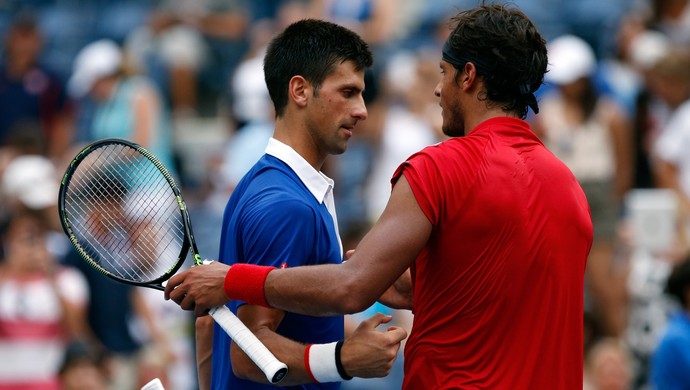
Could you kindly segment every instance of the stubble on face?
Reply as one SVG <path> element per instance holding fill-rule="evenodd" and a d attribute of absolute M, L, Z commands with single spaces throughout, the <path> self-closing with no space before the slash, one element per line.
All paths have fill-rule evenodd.
<path fill-rule="evenodd" d="M 457 70 L 449 63 L 442 61 L 441 64 L 442 77 L 437 88 L 437 94 L 440 99 L 440 105 L 442 109 L 442 115 L 443 119 L 442 126 L 442 130 L 444 134 L 450 137 L 458 137 L 464 135 L 464 113 L 462 105 L 458 97 L 459 91 L 459 86 L 457 85 L 456 76 Z"/>
<path fill-rule="evenodd" d="M 462 107 L 458 104 L 450 106 L 444 109 L 444 114 L 443 119 L 442 130 L 444 134 L 450 137 L 460 137 L 465 135 L 464 123 L 462 119 L 464 115 L 462 111 Z"/>

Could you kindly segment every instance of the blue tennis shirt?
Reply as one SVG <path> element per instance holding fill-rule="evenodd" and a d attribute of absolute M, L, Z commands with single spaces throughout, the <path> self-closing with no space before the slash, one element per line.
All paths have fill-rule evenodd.
<path fill-rule="evenodd" d="M 332 194 L 333 182 L 306 162 L 303 158 L 287 145 L 271 138 L 264 155 L 241 180 L 235 188 L 225 209 L 221 235 L 219 261 L 231 265 L 237 262 L 278 267 L 290 267 L 342 262 L 342 250 L 335 219 L 327 207 L 329 193 Z M 342 339 L 344 335 L 344 320 L 342 316 L 326 317 L 313 317 L 287 312 L 276 333 L 302 343 L 327 343 Z M 214 328 L 212 366 L 212 389 L 267 389 L 273 387 L 239 379 L 233 375 L 230 357 L 231 340 L 217 324 Z M 339 382 L 291 387 L 298 389 L 339 389 Z M 233 301 L 227 305 L 235 313 L 244 302 Z"/>

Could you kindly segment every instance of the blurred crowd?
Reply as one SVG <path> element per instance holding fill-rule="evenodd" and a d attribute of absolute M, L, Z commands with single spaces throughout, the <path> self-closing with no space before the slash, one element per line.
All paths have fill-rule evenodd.
<path fill-rule="evenodd" d="M 154 377 L 161 378 L 167 389 L 196 389 L 193 319 L 157 291 L 123 285 L 105 278 L 79 258 L 63 234 L 57 213 L 57 194 L 61 176 L 72 157 L 89 142 L 108 137 L 127 138 L 153 151 L 181 181 L 202 256 L 216 257 L 223 208 L 236 183 L 262 153 L 273 130 L 272 106 L 263 79 L 262 60 L 265 46 L 274 34 L 299 18 L 314 17 L 337 22 L 359 32 L 375 52 L 375 65 L 366 75 L 367 120 L 359 123 L 346 153 L 327 160 L 326 173 L 334 178 L 339 227 L 345 249 L 353 248 L 383 210 L 390 192 L 389 180 L 396 166 L 417 150 L 442 140 L 440 107 L 432 91 L 441 77 L 438 66 L 448 18 L 459 10 L 479 4 L 479 0 L 0 0 L 0 7 L 0 263 L 0 389 L 137 389 Z M 526 118 L 547 147 L 570 167 L 587 193 L 596 235 L 586 270 L 585 311 L 585 389 L 657 389 L 690 387 L 690 0 L 519 0 L 513 2 L 533 20 L 548 42 L 549 70 L 538 94 L 540 113 Z M 348 382 L 343 388 L 362 389 L 400 388 L 402 356 L 389 378 Z M 396 324 L 410 329 L 412 313 L 393 311 Z M 369 313 L 347 316 L 348 325 L 354 326 Z M 385 306 L 374 306 L 370 310 L 390 312 Z"/>

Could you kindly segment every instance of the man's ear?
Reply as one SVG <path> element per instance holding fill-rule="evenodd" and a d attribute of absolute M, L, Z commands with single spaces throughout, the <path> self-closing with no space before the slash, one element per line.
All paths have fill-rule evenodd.
<path fill-rule="evenodd" d="M 311 84 L 303 77 L 298 75 L 292 77 L 289 82 L 288 91 L 290 100 L 294 101 L 298 107 L 305 107 L 311 94 Z"/>
<path fill-rule="evenodd" d="M 460 82 L 461 87 L 469 89 L 474 86 L 477 79 L 477 70 L 475 65 L 471 62 L 467 62 L 463 68 L 463 72 L 461 76 L 461 84 Z"/>

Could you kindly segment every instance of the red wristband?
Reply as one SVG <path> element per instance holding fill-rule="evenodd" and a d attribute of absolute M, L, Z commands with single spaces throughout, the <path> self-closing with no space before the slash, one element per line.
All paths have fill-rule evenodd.
<path fill-rule="evenodd" d="M 265 299 L 264 288 L 264 283 L 269 272 L 275 269 L 274 267 L 238 263 L 231 266 L 224 279 L 224 290 L 226 294 L 230 299 L 243 301 L 252 304 L 270 307 Z"/>
<path fill-rule="evenodd" d="M 308 344 L 305 349 L 304 358 L 304 360 L 305 370 L 311 379 L 314 383 L 319 383 L 312 373 L 310 365 L 309 356 L 310 349 L 312 346 L 312 344 Z"/>

